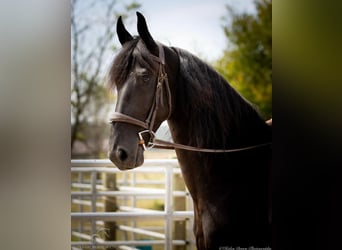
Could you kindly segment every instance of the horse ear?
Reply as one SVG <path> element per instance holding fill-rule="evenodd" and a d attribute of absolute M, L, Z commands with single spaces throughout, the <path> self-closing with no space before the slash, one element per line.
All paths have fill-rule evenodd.
<path fill-rule="evenodd" d="M 122 45 L 127 42 L 133 39 L 132 35 L 127 31 L 122 21 L 122 17 L 120 16 L 118 19 L 116 28 L 119 40 L 121 44 Z"/>
<path fill-rule="evenodd" d="M 141 38 L 150 52 L 155 55 L 158 56 L 158 46 L 156 42 L 154 40 L 149 32 L 146 22 L 145 18 L 144 17 L 140 12 L 136 12 L 138 19 L 137 27 L 138 31 L 139 34 Z"/>

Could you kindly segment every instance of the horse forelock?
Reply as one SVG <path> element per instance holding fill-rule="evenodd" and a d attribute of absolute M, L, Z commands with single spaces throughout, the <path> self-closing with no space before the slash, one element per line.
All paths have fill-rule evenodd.
<path fill-rule="evenodd" d="M 122 48 L 114 59 L 109 72 L 108 77 L 109 78 L 108 87 L 112 89 L 119 86 L 125 82 L 132 70 L 133 64 L 134 66 L 136 62 L 148 69 L 152 71 L 153 60 L 149 56 L 150 54 L 140 38 L 141 37 L 135 37 L 134 39 L 125 43 Z"/>

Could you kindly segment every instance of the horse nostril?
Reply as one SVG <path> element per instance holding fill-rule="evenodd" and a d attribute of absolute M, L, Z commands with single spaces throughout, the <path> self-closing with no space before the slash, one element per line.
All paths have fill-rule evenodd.
<path fill-rule="evenodd" d="M 118 149 L 117 151 L 117 155 L 118 157 L 121 161 L 125 161 L 126 160 L 128 156 L 125 150 L 121 149 Z"/>

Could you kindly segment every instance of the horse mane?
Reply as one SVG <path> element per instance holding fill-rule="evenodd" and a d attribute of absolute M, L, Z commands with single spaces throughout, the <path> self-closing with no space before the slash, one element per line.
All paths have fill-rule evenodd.
<path fill-rule="evenodd" d="M 229 84 L 223 77 L 210 66 L 197 57 L 182 49 L 176 48 L 172 48 L 179 54 L 180 65 L 179 80 L 177 84 L 176 104 L 180 105 L 177 109 L 178 114 L 174 115 L 181 117 L 187 117 L 186 122 L 189 129 L 189 141 L 184 143 L 199 147 L 228 148 L 243 142 L 239 131 L 246 129 L 246 124 L 253 126 L 258 122 L 264 124 L 263 120 L 254 106 L 246 100 L 233 88 Z M 234 140 L 231 136 L 236 137 Z"/>

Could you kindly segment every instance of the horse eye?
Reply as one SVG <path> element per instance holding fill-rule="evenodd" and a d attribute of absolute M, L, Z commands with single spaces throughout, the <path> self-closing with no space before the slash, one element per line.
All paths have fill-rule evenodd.
<path fill-rule="evenodd" d="M 144 82 L 148 82 L 150 80 L 149 75 L 145 74 L 141 76 L 141 77 L 143 81 Z"/>

